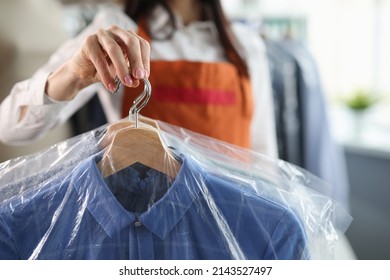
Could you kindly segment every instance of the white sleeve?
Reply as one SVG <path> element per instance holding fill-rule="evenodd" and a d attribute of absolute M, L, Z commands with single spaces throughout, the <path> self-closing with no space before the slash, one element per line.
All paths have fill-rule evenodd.
<path fill-rule="evenodd" d="M 135 29 L 135 24 L 124 14 L 117 7 L 110 7 L 97 14 L 93 22 L 81 33 L 76 37 L 71 39 L 66 42 L 52 55 L 47 63 L 35 72 L 30 79 L 15 84 L 10 93 L 0 105 L 0 141 L 7 144 L 18 145 L 22 145 L 30 143 L 44 136 L 47 131 L 65 122 L 78 110 L 87 103 L 96 92 L 103 89 L 101 83 L 94 84 L 80 91 L 75 98 L 70 101 L 64 101 L 60 102 L 51 100 L 44 92 L 47 79 L 50 73 L 56 69 L 72 56 L 87 36 L 93 33 L 100 28 L 106 28 L 114 24 L 127 29 Z M 22 106 L 28 106 L 28 110 L 23 119 L 19 122 L 20 111 Z"/>
<path fill-rule="evenodd" d="M 251 137 L 252 149 L 257 152 L 261 153 L 274 158 L 278 158 L 277 146 L 276 129 L 272 91 L 270 73 L 266 51 L 266 47 L 262 39 L 255 31 L 240 23 L 238 23 L 233 25 L 233 30 L 245 52 L 248 65 L 253 94 L 254 107 L 253 116 L 251 127 Z"/>

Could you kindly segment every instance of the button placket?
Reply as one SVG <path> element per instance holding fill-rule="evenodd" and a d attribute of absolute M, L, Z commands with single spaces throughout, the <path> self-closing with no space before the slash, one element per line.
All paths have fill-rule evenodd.
<path fill-rule="evenodd" d="M 139 259 L 144 260 L 150 259 L 154 259 L 153 238 L 153 236 L 151 232 L 138 220 L 134 221 L 134 226 L 136 238 L 138 245 L 138 249 Z"/>

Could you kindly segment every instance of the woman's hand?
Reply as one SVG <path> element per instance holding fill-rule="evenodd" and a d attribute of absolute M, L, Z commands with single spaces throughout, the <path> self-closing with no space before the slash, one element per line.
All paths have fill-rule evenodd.
<path fill-rule="evenodd" d="M 125 30 L 115 25 L 105 29 L 101 29 L 86 38 L 83 43 L 70 60 L 60 68 L 49 76 L 46 87 L 46 93 L 51 97 L 58 100 L 68 100 L 73 98 L 79 90 L 95 82 L 102 82 L 107 89 L 112 92 L 116 89 L 116 85 L 114 80 L 116 75 L 124 85 L 131 87 L 137 87 L 141 78 L 148 77 L 150 70 L 150 47 L 148 42 L 133 31 Z"/>
<path fill-rule="evenodd" d="M 128 86 L 137 86 L 140 79 L 147 77 L 149 70 L 149 64 L 150 50 L 149 43 L 134 32 L 122 29 L 117 26 L 112 26 L 106 30 L 102 29 L 98 30 L 96 34 L 91 35 L 87 37 L 80 49 L 76 52 L 71 61 L 71 64 L 76 75 L 82 79 L 93 82 L 100 81 L 105 85 L 108 90 L 113 91 L 115 87 L 114 77 L 118 76 L 122 83 Z"/>

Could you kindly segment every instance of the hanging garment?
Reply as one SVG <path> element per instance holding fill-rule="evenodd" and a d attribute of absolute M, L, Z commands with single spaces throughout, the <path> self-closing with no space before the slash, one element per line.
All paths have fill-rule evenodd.
<path fill-rule="evenodd" d="M 292 212 L 272 202 L 205 172 L 194 161 L 183 157 L 183 164 L 178 176 L 170 186 L 165 176 L 150 170 L 145 173 L 130 167 L 113 176 L 114 178 L 103 180 L 96 165 L 96 157 L 91 157 L 81 163 L 65 178 L 51 182 L 44 188 L 14 199 L 1 208 L 0 213 L 0 259 L 7 259 L 303 259 L 307 258 L 306 238 L 301 224 Z M 110 185 L 110 180 L 116 183 Z"/>
<path fill-rule="evenodd" d="M 301 114 L 299 90 L 299 85 L 297 77 L 297 66 L 295 61 L 286 51 L 279 43 L 269 40 L 265 40 L 270 69 L 275 110 L 276 130 L 277 133 L 278 153 L 280 159 L 290 162 L 299 166 L 303 166 L 303 144 L 301 118 Z"/>
<path fill-rule="evenodd" d="M 102 155 L 110 147 L 100 146 L 110 127 L 103 127 L 59 144 L 37 154 L 3 163 L 0 167 L 0 186 L 12 186 L 20 192 L 0 201 L 0 258 L 9 259 L 220 259 L 282 259 L 331 258 L 333 245 L 349 226 L 350 216 L 330 198 L 310 189 L 309 185 L 314 183 L 320 190 L 324 183 L 312 175 L 285 162 L 268 159 L 262 155 L 159 121 L 158 131 L 166 146 L 176 154 L 181 163 L 181 168 L 176 177 L 169 177 L 145 166 L 136 163 L 105 178 L 101 175 L 97 166 Z M 41 169 L 41 174 L 34 176 L 34 169 Z"/>
<path fill-rule="evenodd" d="M 299 152 L 296 154 L 301 156 L 300 162 L 295 162 L 295 157 L 291 157 L 287 154 L 286 160 L 298 165 L 321 178 L 330 184 L 331 188 L 329 195 L 347 208 L 349 207 L 348 197 L 349 191 L 349 185 L 346 167 L 345 157 L 341 148 L 332 137 L 330 127 L 326 106 L 325 98 L 315 61 L 305 46 L 296 41 L 290 40 L 285 40 L 278 42 L 267 41 L 267 45 L 270 51 L 281 53 L 279 59 L 286 57 L 288 62 L 293 61 L 295 65 L 296 86 L 288 89 L 291 94 L 297 93 L 297 101 L 291 103 L 293 96 L 278 96 L 287 104 L 284 106 L 291 106 L 290 110 L 295 111 L 294 116 L 297 112 L 297 108 L 296 104 L 298 101 L 299 119 L 298 121 L 300 133 L 296 136 L 300 138 Z M 297 147 L 296 143 L 290 141 L 298 138 L 289 138 L 285 137 L 284 142 L 286 146 L 291 144 Z"/>
<path fill-rule="evenodd" d="M 147 106 L 143 110 L 142 115 L 170 123 L 226 142 L 244 147 L 250 147 L 250 127 L 253 107 L 252 94 L 248 78 L 244 77 L 233 63 L 229 62 L 209 63 L 208 62 L 152 60 L 149 80 L 153 86 L 153 94 Z M 122 103 L 122 117 L 128 116 L 131 103 L 136 95 L 137 89 L 125 87 Z M 146 32 L 145 22 L 141 22 L 139 26 L 139 34 L 144 38 L 150 41 L 150 36 Z"/>

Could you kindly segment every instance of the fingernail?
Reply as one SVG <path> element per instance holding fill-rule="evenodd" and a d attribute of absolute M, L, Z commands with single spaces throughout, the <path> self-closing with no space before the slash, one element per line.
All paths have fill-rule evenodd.
<path fill-rule="evenodd" d="M 145 73 L 143 69 L 139 67 L 139 68 L 136 69 L 135 72 L 134 76 L 138 79 L 140 79 L 144 78 Z"/>
<path fill-rule="evenodd" d="M 108 89 L 112 92 L 114 92 L 116 89 L 116 87 L 114 83 L 109 83 L 108 85 Z"/>
<path fill-rule="evenodd" d="M 126 74 L 124 78 L 125 81 L 128 86 L 131 86 L 132 84 L 132 80 L 129 74 Z"/>

